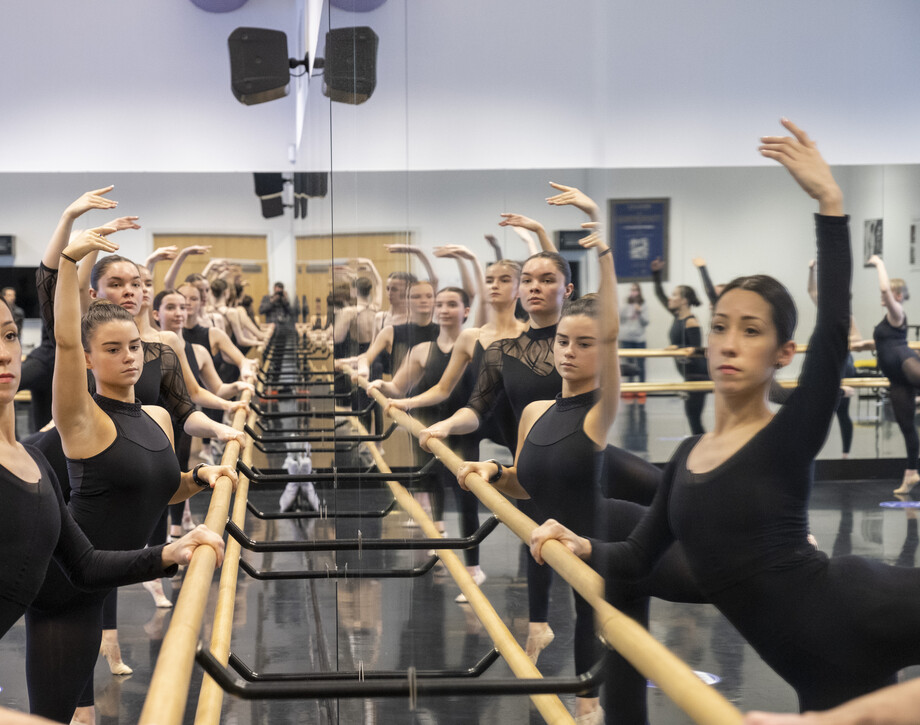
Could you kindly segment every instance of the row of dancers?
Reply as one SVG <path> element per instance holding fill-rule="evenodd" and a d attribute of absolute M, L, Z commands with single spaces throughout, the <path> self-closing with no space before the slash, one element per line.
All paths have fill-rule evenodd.
<path fill-rule="evenodd" d="M 568 303 L 573 291 L 568 263 L 553 251 L 540 251 L 521 265 L 502 259 L 486 268 L 488 302 L 496 314 L 486 327 L 461 329 L 470 305 L 462 288 L 435 289 L 427 280 L 407 283 L 407 321 L 381 332 L 353 362 L 358 375 L 378 378 L 379 357 L 389 355 L 392 380 L 369 383 L 392 398 L 388 405 L 425 417 L 419 444 L 424 450 L 430 437 L 445 439 L 465 458 L 485 434 L 515 450 L 513 465 L 469 457 L 456 476 L 461 488 L 473 472 L 511 497 L 543 525 L 534 533 L 528 577 L 530 620 L 526 649 L 534 661 L 554 637 L 547 622 L 549 569 L 540 565 L 542 545 L 557 538 L 605 576 L 607 599 L 647 626 L 649 597 L 715 604 L 774 670 L 795 688 L 802 710 L 824 710 L 896 682 L 897 671 L 920 661 L 920 642 L 913 598 L 920 592 L 920 573 L 849 556 L 830 559 L 810 544 L 807 511 L 814 462 L 840 400 L 840 381 L 849 348 L 851 252 L 842 195 L 825 161 L 805 133 L 784 119 L 789 136 L 764 136 L 759 153 L 782 164 L 818 205 L 815 295 L 819 313 L 799 382 L 775 414 L 768 404 L 776 373 L 795 357 L 796 308 L 786 288 L 765 274 L 738 278 L 723 287 L 715 298 L 704 371 L 714 382 L 715 428 L 685 439 L 664 471 L 605 443 L 620 400 L 619 317 L 612 253 L 596 226 L 596 205 L 578 190 L 565 187 L 549 203 L 574 204 L 593 217 L 581 246 L 595 250 L 601 279 L 598 293 Z M 578 722 L 645 723 L 645 679 L 616 655 L 605 680 L 603 708 L 595 691 L 575 699 Z M 591 609 L 576 595 L 575 671 L 586 672 L 599 656 Z M 476 522 L 461 507 L 461 533 L 469 536 Z M 512 313 L 518 296 L 528 318 L 523 329 Z M 896 344 L 908 351 L 903 318 L 886 323 L 904 332 Z M 485 579 L 475 562 L 466 561 L 475 581 Z M 882 370 L 885 342 L 877 336 Z"/>
<path fill-rule="evenodd" d="M 3 567 L 0 577 L 0 637 L 25 613 L 26 635 L 26 674 L 31 712 L 55 722 L 94 723 L 93 670 L 101 651 L 114 674 L 130 674 L 131 668 L 122 661 L 117 641 L 117 586 L 143 581 L 159 606 L 171 606 L 160 581 L 188 563 L 196 546 L 209 545 L 223 557 L 223 539 L 205 526 L 181 525 L 187 499 L 226 478 L 236 486 L 235 468 L 204 462 L 190 468 L 191 438 L 243 442 L 244 434 L 221 421 L 245 404 L 233 399 L 249 389 L 255 362 L 244 355 L 246 344 L 263 345 L 272 329 L 249 326 L 245 312 L 231 304 L 240 283 L 231 264 L 213 259 L 203 274 L 192 275 L 173 289 L 182 262 L 191 254 L 207 254 L 205 247 L 157 250 L 142 266 L 118 254 L 113 234 L 139 228 L 138 217 L 121 217 L 92 229 L 73 231 L 75 221 L 91 211 L 116 209 L 109 186 L 83 194 L 65 209 L 43 256 L 37 279 L 43 319 L 43 343 L 25 361 L 11 308 L 1 304 L 0 407 L 2 464 L 0 468 L 0 494 L 9 525 L 3 539 L 4 558 L 17 564 Z M 20 443 L 15 436 L 14 395 L 27 383 L 32 393 L 33 413 L 42 430 Z M 167 288 L 154 294 L 151 266 L 170 258 Z M 172 516 L 171 542 L 167 536 L 167 506 Z"/>

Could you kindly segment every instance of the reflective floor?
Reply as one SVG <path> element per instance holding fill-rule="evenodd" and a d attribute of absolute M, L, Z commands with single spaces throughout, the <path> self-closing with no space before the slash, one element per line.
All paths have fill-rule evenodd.
<path fill-rule="evenodd" d="M 428 559 L 425 552 L 245 555 L 255 568 L 274 571 L 308 568 L 322 573 L 323 579 L 260 581 L 240 573 L 232 649 L 251 670 L 262 674 L 342 671 L 468 669 L 491 649 L 490 641 L 469 608 L 454 601 L 459 589 L 439 568 L 417 578 L 355 578 L 356 571 L 410 568 Z M 652 609 L 652 634 L 698 671 L 718 677 L 715 688 L 742 709 L 795 710 L 793 690 L 770 671 L 712 606 L 655 602 Z M 543 720 L 526 697 L 421 698 L 412 712 L 406 699 L 246 701 L 227 696 L 221 722 L 244 725 L 259 723 L 537 723 Z M 853 553 L 901 566 L 916 566 L 918 542 L 916 509 L 880 508 L 880 502 L 892 500 L 893 481 L 826 481 L 815 484 L 810 514 L 812 531 L 828 555 Z M 149 594 L 138 585 L 121 589 L 119 631 L 124 659 L 136 672 L 130 677 L 112 677 L 101 659 L 96 668 L 98 723 L 137 723 L 161 639 L 170 619 L 170 610 L 156 610 Z M 527 637 L 527 596 L 522 546 L 507 530 L 499 526 L 481 548 L 482 565 L 489 577 L 482 588 L 520 643 Z M 610 440 L 642 450 L 642 437 L 651 460 L 665 460 L 685 424 L 679 399 L 663 398 L 624 407 Z M 405 514 L 394 513 L 378 519 L 313 520 L 307 523 L 247 519 L 246 532 L 255 539 L 328 539 L 360 536 L 364 538 L 417 536 L 417 529 L 407 528 Z M 549 619 L 557 638 L 542 654 L 538 666 L 545 675 L 572 675 L 573 604 L 569 589 L 556 577 Z M 21 621 L 0 643 L 0 704 L 25 711 L 28 705 L 24 677 L 24 626 Z M 390 494 L 368 485 L 361 488 L 318 491 L 329 506 L 367 510 L 385 508 Z M 652 723 L 689 723 L 658 689 L 648 689 Z M 251 498 L 258 509 L 276 510 L 280 486 L 268 484 L 254 490 Z M 858 427 L 854 455 L 868 457 L 876 439 L 874 427 Z M 196 667 L 185 722 L 192 723 L 201 674 Z M 446 497 L 448 530 L 457 536 L 458 527 L 451 494 Z M 490 679 L 511 676 L 500 659 L 483 676 Z M 826 447 L 827 456 L 840 454 L 836 423 Z M 654 420 L 656 429 L 642 434 L 629 418 Z M 193 511 L 200 516 L 209 501 L 204 495 L 193 500 Z M 325 573 L 347 570 L 352 576 L 342 579 L 326 578 Z M 920 666 L 903 672 L 902 677 L 920 676 Z M 173 598 L 181 586 L 181 576 L 171 583 Z M 563 696 L 564 703 L 573 708 L 574 697 Z M 879 440 L 890 440 L 882 426 Z M 497 452 L 483 450 L 484 459 Z"/>

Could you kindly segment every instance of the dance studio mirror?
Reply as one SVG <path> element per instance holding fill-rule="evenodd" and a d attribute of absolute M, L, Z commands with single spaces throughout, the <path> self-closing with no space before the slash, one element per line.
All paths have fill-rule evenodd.
<path fill-rule="evenodd" d="M 310 320 L 327 315 L 327 298 L 332 291 L 332 266 L 359 257 L 372 258 L 383 277 L 397 268 L 427 276 L 414 255 L 388 253 L 383 244 L 406 242 L 427 252 L 441 286 L 461 284 L 456 262 L 430 254 L 436 245 L 463 244 L 486 263 L 496 255 L 483 236 L 495 234 L 504 257 L 524 259 L 527 249 L 518 235 L 499 224 L 501 212 L 516 212 L 540 221 L 555 242 L 559 231 L 577 230 L 582 216 L 572 208 L 547 206 L 550 180 L 580 188 L 606 208 L 609 199 L 669 198 L 667 292 L 676 284 L 693 285 L 704 304 L 694 310 L 705 329 L 710 315 L 694 258 L 703 258 L 716 285 L 745 273 L 771 273 L 787 285 L 800 311 L 796 341 L 805 344 L 814 322 L 814 306 L 807 294 L 808 265 L 813 253 L 812 208 L 778 168 L 736 168 L 479 170 L 344 172 L 332 170 L 326 196 L 308 200 L 308 216 L 295 220 L 290 212 L 275 219 L 263 219 L 250 174 L 217 173 L 199 174 L 8 174 L 0 176 L 6 229 L 15 231 L 20 248 L 40 249 L 63 205 L 76 191 L 114 182 L 120 212 L 140 214 L 143 230 L 121 235 L 124 252 L 143 260 L 152 246 L 209 242 L 228 256 L 244 261 L 256 306 L 274 278 L 288 280 L 310 307 Z M 835 168 L 850 213 L 854 255 L 852 312 L 862 337 L 868 339 L 881 316 L 874 270 L 863 266 L 864 243 L 877 219 L 883 219 L 882 251 L 891 275 L 903 277 L 911 288 L 920 260 L 911 261 L 910 235 L 919 215 L 912 201 L 920 196 L 920 166 L 869 166 Z M 624 399 L 610 441 L 656 461 L 665 461 L 678 440 L 689 433 L 678 394 L 650 395 L 646 403 Z M 872 389 L 855 391 L 849 406 L 855 428 L 853 458 L 901 457 L 903 444 L 894 422 Z M 666 348 L 670 316 L 655 298 L 651 281 L 639 282 L 650 316 L 648 348 Z M 573 264 L 579 294 L 596 290 L 597 264 L 581 249 L 563 249 L 562 254 Z M 672 359 L 648 360 L 647 382 L 677 382 L 680 378 Z M 839 428 L 833 424 L 821 458 L 840 456 Z M 37 322 L 27 322 L 25 346 L 37 343 Z M 802 355 L 777 378 L 795 378 Z M 871 352 L 856 353 L 856 361 L 875 361 Z M 711 401 L 707 401 L 703 425 L 712 419 Z M 620 282 L 620 299 L 624 301 L 628 284 Z M 37 265 L 37 253 L 22 265 Z M 161 263 L 156 275 L 161 279 L 166 265 Z M 912 300 L 905 304 L 910 322 Z"/>

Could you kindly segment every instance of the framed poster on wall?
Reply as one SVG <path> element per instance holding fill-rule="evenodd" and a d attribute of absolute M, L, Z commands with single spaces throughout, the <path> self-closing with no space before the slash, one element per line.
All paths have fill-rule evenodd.
<path fill-rule="evenodd" d="M 651 199 L 608 199 L 609 243 L 613 251 L 618 282 L 639 282 L 651 280 L 650 262 L 657 258 L 668 260 L 669 198 Z M 662 280 L 667 280 L 667 265 L 663 271 Z"/>
<path fill-rule="evenodd" d="M 883 257 L 883 219 L 868 219 L 864 221 L 864 246 L 863 259 L 864 267 L 869 267 L 868 261 L 871 256 L 876 255 Z"/>

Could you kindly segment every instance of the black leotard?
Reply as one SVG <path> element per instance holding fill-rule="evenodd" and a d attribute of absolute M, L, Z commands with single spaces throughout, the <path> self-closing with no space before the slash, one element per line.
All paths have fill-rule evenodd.
<path fill-rule="evenodd" d="M 551 516 L 579 534 L 617 542 L 625 539 L 647 509 L 630 501 L 604 498 L 598 482 L 599 474 L 616 479 L 634 475 L 640 482 L 617 482 L 622 491 L 633 487 L 647 497 L 646 488 L 656 489 L 662 472 L 654 466 L 612 446 L 601 452 L 584 430 L 584 420 L 599 396 L 597 390 L 563 399 L 560 395 L 532 426 L 524 442 L 517 463 L 518 482 L 531 496 L 541 515 L 540 521 Z M 691 577 L 679 547 L 672 547 L 652 575 L 640 582 L 607 582 L 607 595 L 609 600 L 646 626 L 648 622 L 648 598 L 651 594 L 675 601 L 698 602 L 704 600 Z M 618 723 L 644 723 L 646 711 L 646 681 L 620 656 L 613 656 L 605 698 L 606 709 Z M 594 664 L 600 653 L 594 630 L 594 612 L 581 596 L 574 592 L 576 617 L 574 645 L 576 672 L 583 673 Z"/>
<path fill-rule="evenodd" d="M 874 328 L 873 336 L 876 346 L 878 366 L 889 380 L 904 385 L 912 385 L 901 370 L 904 361 L 918 356 L 908 346 L 907 334 L 908 328 L 906 314 L 901 326 L 896 328 L 891 325 L 886 316 Z"/>
<path fill-rule="evenodd" d="M 907 320 L 906 315 L 901 327 L 895 328 L 889 323 L 887 316 L 873 329 L 878 358 L 878 365 L 890 381 L 889 394 L 892 411 L 904 439 L 906 450 L 905 470 L 916 470 L 920 464 L 920 440 L 915 423 L 916 405 L 916 392 L 920 385 L 920 358 L 907 345 Z"/>
<path fill-rule="evenodd" d="M 524 409 L 531 402 L 544 399 L 551 400 L 561 391 L 561 378 L 555 368 L 553 357 L 553 343 L 557 326 L 552 325 L 541 328 L 531 328 L 515 338 L 508 338 L 495 341 L 486 349 L 474 391 L 467 406 L 474 411 L 481 422 L 488 419 L 494 409 L 499 409 L 505 399 L 513 412 L 512 429 L 503 431 L 505 440 L 515 447 L 517 439 L 517 424 Z"/>
<path fill-rule="evenodd" d="M 426 342 L 435 341 L 439 334 L 440 328 L 435 322 L 424 326 L 413 323 L 404 323 L 393 327 L 393 338 L 390 356 L 390 369 L 384 371 L 394 374 L 398 371 L 410 349 L 416 345 Z"/>
<path fill-rule="evenodd" d="M 96 547 L 113 550 L 137 549 L 144 546 L 166 505 L 179 486 L 179 467 L 166 434 L 141 408 L 141 403 L 124 403 L 95 395 L 94 399 L 116 425 L 117 437 L 109 447 L 91 458 L 68 462 L 72 492 L 69 508 L 76 522 Z M 64 722 L 68 721 L 80 699 L 80 695 L 90 683 L 101 640 L 102 622 L 102 600 L 108 592 L 88 593 L 75 589 L 56 566 L 51 565 L 41 590 L 27 612 L 27 633 L 28 639 L 27 674 L 32 712 Z"/>
<path fill-rule="evenodd" d="M 839 394 L 839 374 L 847 353 L 851 261 L 847 218 L 817 216 L 819 314 L 797 389 L 771 421 L 737 452 L 710 472 L 695 474 L 687 469 L 687 458 L 698 439 L 687 439 L 667 467 L 662 484 L 649 512 L 626 543 L 597 545 L 593 559 L 610 577 L 642 573 L 674 538 L 682 542 L 691 568 L 701 588 L 761 655 L 785 679 L 796 688 L 803 709 L 823 710 L 894 681 L 897 669 L 920 662 L 920 614 L 915 603 L 920 600 L 920 570 L 895 568 L 851 556 L 830 559 L 807 544 L 807 511 L 814 457 L 823 445 Z"/>
<path fill-rule="evenodd" d="M 64 502 L 55 474 L 40 451 L 27 445 L 26 450 L 39 467 L 40 476 L 37 482 L 25 482 L 0 464 L 0 507 L 4 511 L 5 522 L 0 531 L 0 551 L 5 564 L 0 569 L 0 639 L 26 610 L 38 594 L 49 566 L 59 566 L 73 585 L 82 588 L 108 587 L 141 581 L 165 574 L 161 563 L 162 547 L 129 552 L 96 550 L 74 520 Z"/>

